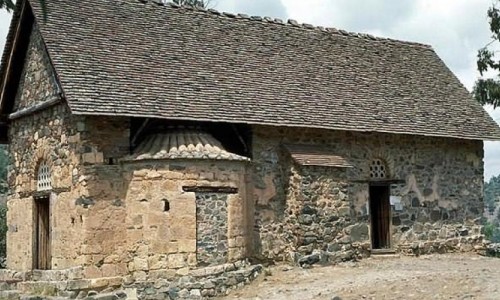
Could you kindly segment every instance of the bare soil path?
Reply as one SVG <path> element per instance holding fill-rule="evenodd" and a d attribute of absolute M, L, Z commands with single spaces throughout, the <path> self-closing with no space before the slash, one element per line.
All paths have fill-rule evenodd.
<path fill-rule="evenodd" d="M 262 278 L 241 290 L 235 291 L 219 300 L 240 299 L 254 300 L 283 299 L 305 299 L 332 300 L 335 295 L 343 300 L 348 299 L 490 299 L 500 300 L 500 259 L 483 257 L 470 254 L 454 254 L 452 255 L 435 255 L 416 257 L 384 258 L 371 258 L 358 262 L 346 263 L 337 266 L 319 267 L 308 269 L 294 268 L 283 265 L 271 267 L 272 275 Z"/>

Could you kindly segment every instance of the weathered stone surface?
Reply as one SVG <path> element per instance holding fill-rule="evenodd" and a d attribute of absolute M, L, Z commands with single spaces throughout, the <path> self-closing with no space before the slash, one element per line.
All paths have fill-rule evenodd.
<path fill-rule="evenodd" d="M 488 245 L 487 244 L 486 250 L 486 254 L 490 256 L 496 257 L 500 257 L 500 243 L 492 243 Z"/>
<path fill-rule="evenodd" d="M 416 251 L 432 252 L 455 251 L 465 251 L 466 247 L 450 244 L 450 240 L 463 234 L 469 238 L 465 242 L 475 246 L 481 241 L 470 234 L 479 228 L 478 219 L 482 210 L 482 179 L 481 142 L 373 133 L 369 134 L 313 130 L 281 129 L 266 127 L 256 127 L 253 142 L 253 184 L 257 203 L 262 204 L 256 207 L 255 253 L 265 258 L 277 260 L 291 260 L 290 252 L 298 252 L 299 256 L 310 255 L 314 249 L 345 253 L 334 259 L 357 258 L 369 255 L 370 246 L 369 229 L 370 223 L 368 183 L 370 162 L 374 158 L 380 158 L 387 164 L 388 176 L 393 179 L 399 179 L 405 182 L 391 185 L 391 195 L 401 197 L 400 207 L 392 206 L 392 247 L 404 253 L 411 252 L 413 242 L 423 243 Z M 319 145 L 330 148 L 333 153 L 345 157 L 355 168 L 342 169 L 296 165 L 279 144 Z M 274 194 L 265 194 L 260 191 L 274 190 Z M 424 246 L 427 241 L 432 241 L 432 246 Z M 265 181 L 259 179 L 270 177 L 274 179 Z"/>
<path fill-rule="evenodd" d="M 312 265 L 318 263 L 320 260 L 320 255 L 318 254 L 311 254 L 313 255 L 308 255 L 298 260 L 299 265 L 303 267 L 308 265 Z"/>
<path fill-rule="evenodd" d="M 59 88 L 56 80 L 54 71 L 47 55 L 44 43 L 36 25 L 33 28 L 33 33 L 30 39 L 26 61 L 22 73 L 14 106 L 14 110 L 19 110 L 25 108 L 32 107 L 34 104 L 46 101 L 57 95 Z"/>
<path fill-rule="evenodd" d="M 227 194 L 219 193 L 196 193 L 196 215 L 197 225 L 196 229 L 197 233 L 197 259 L 198 265 L 219 265 L 227 262 L 228 240 L 228 229 Z"/>

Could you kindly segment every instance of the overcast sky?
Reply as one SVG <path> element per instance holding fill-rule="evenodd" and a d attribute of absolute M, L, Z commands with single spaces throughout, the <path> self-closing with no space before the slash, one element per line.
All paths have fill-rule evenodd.
<path fill-rule="evenodd" d="M 491 0 L 307 0 L 212 0 L 211 5 L 216 9 L 222 11 L 245 13 L 251 15 L 278 17 L 284 19 L 292 18 L 300 22 L 343 29 L 350 31 L 369 33 L 380 36 L 425 43 L 432 45 L 439 55 L 469 90 L 478 76 L 475 65 L 477 50 L 488 43 L 490 39 L 486 15 L 487 8 L 492 4 Z M 500 142 L 486 142 L 485 147 L 485 180 L 500 173 Z M 10 15 L 0 10 L 0 47 L 2 50 L 9 23 Z M 500 125 L 500 107 L 495 110 L 487 106 L 488 111 Z"/>

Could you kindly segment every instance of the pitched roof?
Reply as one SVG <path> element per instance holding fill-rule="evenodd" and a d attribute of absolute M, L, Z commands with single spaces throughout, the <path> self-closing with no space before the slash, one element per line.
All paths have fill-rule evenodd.
<path fill-rule="evenodd" d="M 351 168 L 354 166 L 348 162 L 346 158 L 332 153 L 332 149 L 327 147 L 321 147 L 308 145 L 294 144 L 288 144 L 284 146 L 290 154 L 293 160 L 299 164 L 299 165 L 310 166 L 337 167 L 338 168 Z"/>
<path fill-rule="evenodd" d="M 397 133 L 477 139 L 500 139 L 500 129 L 429 46 L 317 27 L 292 21 L 286 23 L 274 19 L 230 14 L 136 0 L 50 0 L 48 20 L 44 24 L 33 0 L 39 26 L 72 113 L 82 114 L 151 117 L 186 120 L 195 120 Z"/>

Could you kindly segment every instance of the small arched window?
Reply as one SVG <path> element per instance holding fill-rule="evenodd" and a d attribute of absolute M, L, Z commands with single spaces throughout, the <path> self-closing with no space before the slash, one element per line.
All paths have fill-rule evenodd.
<path fill-rule="evenodd" d="M 39 166 L 38 170 L 37 179 L 37 191 L 44 191 L 52 189 L 51 182 L 51 175 L 50 168 L 47 163 L 44 160 Z"/>
<path fill-rule="evenodd" d="M 384 161 L 380 159 L 373 159 L 370 165 L 370 178 L 375 179 L 382 179 L 387 178 L 387 176 L 388 172 L 387 167 Z"/>

